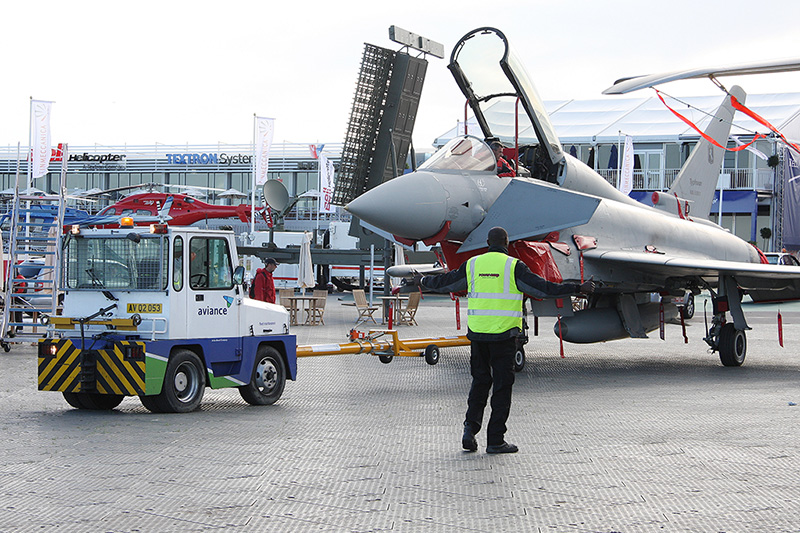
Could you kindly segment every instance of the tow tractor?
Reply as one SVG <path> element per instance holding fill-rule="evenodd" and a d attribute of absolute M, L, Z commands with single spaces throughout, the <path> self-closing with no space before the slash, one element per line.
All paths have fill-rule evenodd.
<path fill-rule="evenodd" d="M 244 268 L 240 266 L 233 232 L 154 224 L 149 228 L 133 227 L 133 220 L 117 229 L 89 229 L 74 227 L 62 238 L 63 251 L 61 284 L 64 295 L 62 314 L 47 317 L 48 334 L 38 345 L 38 390 L 60 391 L 68 403 L 77 409 L 108 410 L 118 406 L 125 396 L 138 396 L 145 407 L 154 412 L 189 412 L 199 407 L 206 389 L 237 387 L 244 401 L 254 405 L 269 405 L 280 399 L 287 379 L 296 380 L 296 338 L 289 333 L 289 313 L 281 306 L 245 298 L 243 287 Z"/>

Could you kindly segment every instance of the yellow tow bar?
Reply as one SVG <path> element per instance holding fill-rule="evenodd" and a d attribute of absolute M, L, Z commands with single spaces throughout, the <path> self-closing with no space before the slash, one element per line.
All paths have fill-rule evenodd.
<path fill-rule="evenodd" d="M 389 362 L 393 356 L 404 357 L 413 357 L 424 356 L 427 362 L 432 365 L 438 363 L 439 353 L 439 348 L 446 347 L 467 346 L 471 344 L 466 336 L 436 337 L 409 339 L 399 339 L 397 330 L 382 330 L 371 330 L 362 338 L 355 338 L 351 342 L 340 344 L 303 345 L 297 347 L 297 357 L 305 357 L 329 355 L 356 354 L 366 354 L 379 356 L 382 362 Z"/>

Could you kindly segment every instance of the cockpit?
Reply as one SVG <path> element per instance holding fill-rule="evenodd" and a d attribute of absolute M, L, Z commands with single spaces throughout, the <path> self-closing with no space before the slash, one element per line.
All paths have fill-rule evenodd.
<path fill-rule="evenodd" d="M 493 28 L 479 28 L 464 36 L 454 48 L 448 67 L 466 98 L 486 142 L 500 140 L 507 146 L 519 146 L 518 152 L 511 156 L 506 151 L 506 159 L 519 160 L 518 175 L 529 175 L 535 178 L 555 182 L 565 159 L 557 136 L 542 101 L 521 62 L 514 53 L 502 32 Z M 491 123 L 486 116 L 491 116 Z"/>

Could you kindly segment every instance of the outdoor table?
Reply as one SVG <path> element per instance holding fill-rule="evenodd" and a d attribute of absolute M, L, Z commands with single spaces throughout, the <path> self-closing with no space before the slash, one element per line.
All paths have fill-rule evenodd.
<path fill-rule="evenodd" d="M 300 323 L 298 317 L 302 311 L 307 310 L 313 303 L 316 299 L 316 297 L 312 295 L 296 295 L 287 297 L 291 305 L 290 314 L 293 318 L 291 325 L 299 325 Z"/>
<path fill-rule="evenodd" d="M 396 323 L 399 318 L 403 303 L 408 301 L 408 296 L 403 296 L 399 295 L 382 296 L 379 298 L 383 301 L 382 310 L 382 323 L 386 323 L 388 316 L 387 309 L 391 302 L 393 310 L 393 321 Z"/>

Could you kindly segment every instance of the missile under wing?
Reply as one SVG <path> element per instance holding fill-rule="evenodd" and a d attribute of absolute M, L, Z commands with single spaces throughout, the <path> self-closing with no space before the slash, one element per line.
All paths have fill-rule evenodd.
<path fill-rule="evenodd" d="M 660 306 L 650 304 L 651 294 L 675 295 L 707 289 L 711 292 L 715 315 L 704 339 L 726 366 L 740 366 L 745 359 L 747 326 L 740 300 L 747 289 L 772 288 L 800 278 L 800 268 L 768 266 L 758 250 L 715 224 L 644 205 L 619 192 L 592 169 L 564 152 L 533 84 L 502 33 L 489 27 L 471 31 L 454 47 L 449 68 L 475 114 L 484 140 L 469 135 L 452 140 L 417 171 L 391 180 L 353 200 L 346 208 L 363 220 L 406 241 L 440 242 L 449 268 L 455 268 L 484 248 L 490 227 L 505 226 L 514 242 L 511 248 L 535 272 L 554 281 L 579 282 L 592 276 L 601 288 L 589 298 L 588 308 L 561 319 L 555 330 L 569 342 L 597 342 L 626 337 L 643 337 L 659 324 Z M 496 161 L 486 142 L 498 138 L 508 143 L 519 143 L 526 156 L 521 158 L 517 178 L 496 177 Z M 513 101 L 519 116 L 503 124 L 489 123 L 484 114 L 485 107 L 499 98 Z M 695 165 L 693 179 L 712 191 L 720 168 L 713 165 Z M 706 133 L 725 145 L 728 129 L 712 122 Z"/>

